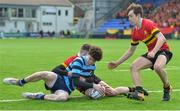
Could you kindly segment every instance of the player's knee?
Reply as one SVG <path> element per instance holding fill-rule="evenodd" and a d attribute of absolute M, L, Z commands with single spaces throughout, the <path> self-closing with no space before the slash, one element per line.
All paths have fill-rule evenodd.
<path fill-rule="evenodd" d="M 130 66 L 130 70 L 133 71 L 137 71 L 138 70 L 136 65 L 132 64 Z"/>
<path fill-rule="evenodd" d="M 68 99 L 68 97 L 64 96 L 57 96 L 55 99 L 55 101 L 67 101 Z"/>
<path fill-rule="evenodd" d="M 48 75 L 48 71 L 42 71 L 35 73 L 40 77 L 46 77 Z"/>
<path fill-rule="evenodd" d="M 154 65 L 154 70 L 157 71 L 161 71 L 163 67 L 157 64 Z"/>
<path fill-rule="evenodd" d="M 39 75 L 41 78 L 46 80 L 47 79 L 55 78 L 56 76 L 53 72 L 47 71 L 41 71 L 39 74 Z"/>

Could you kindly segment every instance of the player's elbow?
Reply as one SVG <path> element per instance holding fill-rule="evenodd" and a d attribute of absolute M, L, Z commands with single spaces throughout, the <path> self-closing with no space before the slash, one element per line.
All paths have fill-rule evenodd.
<path fill-rule="evenodd" d="M 129 52 L 127 52 L 129 56 L 132 56 L 136 49 L 136 46 L 131 46 L 128 51 Z"/>
<path fill-rule="evenodd" d="M 166 42 L 166 38 L 162 35 L 162 37 L 160 38 L 162 42 Z"/>
<path fill-rule="evenodd" d="M 134 52 L 134 51 L 129 50 L 128 52 L 128 56 L 132 56 Z"/>
<path fill-rule="evenodd" d="M 158 33 L 157 35 L 158 39 L 159 40 L 164 43 L 165 41 L 166 43 L 166 39 L 162 33 Z"/>

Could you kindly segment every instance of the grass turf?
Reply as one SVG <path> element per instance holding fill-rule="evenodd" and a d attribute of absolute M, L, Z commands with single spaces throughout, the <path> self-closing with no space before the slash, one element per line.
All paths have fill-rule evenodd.
<path fill-rule="evenodd" d="M 123 40 L 119 39 L 115 40 L 95 39 L 0 39 L 0 100 L 12 100 L 23 99 L 21 95 L 22 93 L 27 91 L 32 92 L 37 92 L 41 91 L 47 93 L 49 92 L 44 89 L 43 81 L 35 83 L 28 84 L 23 87 L 9 86 L 2 83 L 3 78 L 8 77 L 13 77 L 22 78 L 34 72 L 39 71 L 46 70 L 50 70 L 57 65 L 61 63 L 68 57 L 75 54 L 79 51 L 80 46 L 84 43 L 88 43 L 99 46 L 103 49 L 104 53 L 103 60 L 97 63 L 97 67 L 96 74 L 103 80 L 109 84 L 114 87 L 121 86 L 133 86 L 131 78 L 130 73 L 128 69 L 133 60 L 142 54 L 145 53 L 146 49 L 144 44 L 140 44 L 137 49 L 134 55 L 128 60 L 113 71 L 107 69 L 107 63 L 112 60 L 116 60 L 127 50 L 130 45 L 130 40 Z M 75 91 L 71 96 L 70 100 L 66 102 L 55 102 L 47 101 L 31 100 L 12 102 L 0 102 L 0 110 L 53 110 L 139 110 L 175 110 L 180 109 L 179 103 L 180 101 L 180 92 L 173 92 L 171 101 L 167 102 L 161 102 L 162 93 L 152 93 L 147 97 L 146 97 L 144 102 L 141 102 L 127 99 L 126 97 L 120 95 L 115 97 L 106 97 L 100 100 L 91 100 L 88 98 L 83 96 L 79 92 Z M 179 49 L 180 40 L 167 40 L 174 55 L 173 59 L 170 62 L 167 66 L 168 76 L 171 83 L 174 89 L 180 89 L 179 75 L 180 65 L 180 56 L 178 56 L 180 53 Z M 159 78 L 155 72 L 150 70 L 141 71 L 141 80 L 143 85 L 146 89 L 155 91 L 158 90 L 162 90 L 162 84 Z"/>

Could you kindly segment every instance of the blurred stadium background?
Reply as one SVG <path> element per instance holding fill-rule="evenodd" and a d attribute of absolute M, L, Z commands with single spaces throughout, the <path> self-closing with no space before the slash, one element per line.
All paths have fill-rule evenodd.
<path fill-rule="evenodd" d="M 131 33 L 131 26 L 126 15 L 126 8 L 133 2 L 138 3 L 143 5 L 145 14 L 144 16 L 155 21 L 162 32 L 168 40 L 173 53 L 174 53 L 174 57 L 167 67 L 168 75 L 174 89 L 172 100 L 168 102 L 161 102 L 162 90 L 160 79 L 152 71 L 146 70 L 141 72 L 142 82 L 145 87 L 149 91 L 156 91 L 151 93 L 144 102 L 140 102 L 127 99 L 123 96 L 119 96 L 110 98 L 106 98 L 97 101 L 89 100 L 88 98 L 84 97 L 78 92 L 73 93 L 71 100 L 64 103 L 59 103 L 47 101 L 40 101 L 24 100 L 21 96 L 22 92 L 28 91 L 31 92 L 36 92 L 40 91 L 47 92 L 43 86 L 43 82 L 28 85 L 22 88 L 4 85 L 1 81 L 0 84 L 0 110 L 80 110 L 158 110 L 179 110 L 180 92 L 179 74 L 180 66 L 179 48 L 180 40 L 180 0 L 0 0 L 0 82 L 4 77 L 13 77 L 22 78 L 34 72 L 42 70 L 50 70 L 68 57 L 78 52 L 80 46 L 84 43 L 88 43 L 102 47 L 104 54 L 103 60 L 99 63 L 97 63 L 97 75 L 114 87 L 121 86 L 132 86 L 131 78 L 128 69 L 131 62 L 140 55 L 145 52 L 144 44 L 141 44 L 134 56 L 115 70 L 111 71 L 106 68 L 107 63 L 112 60 L 115 60 L 124 53 L 129 46 Z"/>
<path fill-rule="evenodd" d="M 0 34 L 1 38 L 6 37 L 58 37 L 85 38 L 83 37 L 92 38 L 128 38 L 131 33 L 131 26 L 127 18 L 126 13 L 126 9 L 129 4 L 133 2 L 138 3 L 143 5 L 144 9 L 144 17 L 151 19 L 156 22 L 161 30 L 166 36 L 168 38 L 179 38 L 178 33 L 180 29 L 178 28 L 180 25 L 180 7 L 179 0 L 117 0 L 0 0 Z"/>

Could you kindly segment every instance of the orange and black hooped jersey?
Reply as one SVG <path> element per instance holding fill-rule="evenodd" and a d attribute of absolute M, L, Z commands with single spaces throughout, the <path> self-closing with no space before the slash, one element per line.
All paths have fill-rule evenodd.
<path fill-rule="evenodd" d="M 75 59 L 79 56 L 78 55 L 74 55 L 72 56 L 67 59 L 61 64 L 52 69 L 52 72 L 55 72 L 56 74 L 63 75 L 67 75 L 68 74 L 66 70 L 65 70 L 70 63 Z"/>
<path fill-rule="evenodd" d="M 68 59 L 63 62 L 63 66 L 66 68 L 72 61 L 78 57 L 78 55 L 75 55 L 68 58 Z"/>
<path fill-rule="evenodd" d="M 140 27 L 140 29 L 134 28 L 132 32 L 131 46 L 132 45 L 138 45 L 139 43 L 139 41 L 141 41 L 145 43 L 148 49 L 148 52 L 152 50 L 153 50 L 153 49 L 155 46 L 157 41 L 157 37 L 155 35 L 160 32 L 155 23 L 148 19 L 142 19 L 141 29 Z M 169 47 L 167 43 L 165 42 L 160 49 L 161 50 L 169 50 Z"/>

